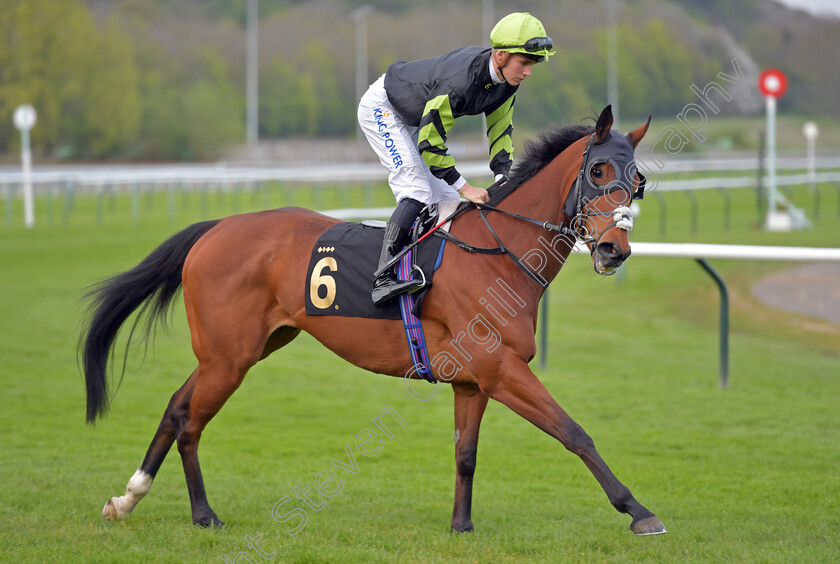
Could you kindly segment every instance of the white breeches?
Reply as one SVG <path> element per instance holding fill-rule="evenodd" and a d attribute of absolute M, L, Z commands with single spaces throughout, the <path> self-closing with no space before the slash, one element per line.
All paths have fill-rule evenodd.
<path fill-rule="evenodd" d="M 418 128 L 408 126 L 398 117 L 386 95 L 383 75 L 371 85 L 360 101 L 358 112 L 358 122 L 369 143 L 379 158 L 381 163 L 389 171 L 389 184 L 398 202 L 404 198 L 412 198 L 424 204 L 434 204 L 445 201 L 461 201 L 457 191 L 444 181 L 435 177 L 421 157 L 417 148 Z"/>

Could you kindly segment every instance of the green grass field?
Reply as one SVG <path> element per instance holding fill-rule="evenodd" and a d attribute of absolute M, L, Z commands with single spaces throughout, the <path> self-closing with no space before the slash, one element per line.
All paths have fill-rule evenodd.
<path fill-rule="evenodd" d="M 712 261 L 730 285 L 732 312 L 730 389 L 718 389 L 718 294 L 712 282 L 692 260 L 632 257 L 621 275 L 606 280 L 595 275 L 587 258 L 573 258 L 550 288 L 548 369 L 533 367 L 560 404 L 587 430 L 616 474 L 669 527 L 668 535 L 643 538 L 629 533 L 629 517 L 616 512 L 580 459 L 501 405 L 491 403 L 484 420 L 473 501 L 474 534 L 449 534 L 454 478 L 451 392 L 446 388 L 432 401 L 418 402 L 406 393 L 402 381 L 362 372 L 303 336 L 256 367 L 204 433 L 200 455 L 210 502 L 227 526 L 209 531 L 191 525 L 188 498 L 177 450 L 171 451 L 150 492 L 127 521 L 104 523 L 99 512 L 109 497 L 123 494 L 127 481 L 139 465 L 169 398 L 195 367 L 181 304 L 168 333 L 159 333 L 146 355 L 134 348 L 110 415 L 94 428 L 84 425 L 84 386 L 75 361 L 83 289 L 98 279 L 132 267 L 171 233 L 207 213 L 214 216 L 233 212 L 231 194 L 180 205 L 171 220 L 164 195 L 155 196 L 133 219 L 129 195 L 117 195 L 98 206 L 94 198 L 77 197 L 67 221 L 46 222 L 46 201 L 38 201 L 39 225 L 30 232 L 23 229 L 15 206 L 12 225 L 0 227 L 0 364 L 2 463 L 0 467 L 0 562 L 169 562 L 266 560 L 245 538 L 258 539 L 264 554 L 277 562 L 833 562 L 840 560 L 840 402 L 840 326 L 766 308 L 749 295 L 753 282 L 787 264 Z M 837 246 L 840 241 L 836 190 L 824 186 L 820 220 L 812 231 L 771 235 L 758 229 L 753 191 L 733 191 L 731 228 L 723 229 L 723 199 L 715 192 L 698 193 L 699 219 L 695 233 L 689 223 L 689 200 L 684 194 L 667 194 L 666 240 L 748 244 Z M 359 473 L 343 475 L 344 488 L 319 511 L 310 510 L 305 528 L 292 537 L 285 532 L 297 522 L 279 523 L 271 517 L 275 502 L 313 483 L 318 471 L 345 457 L 344 447 L 386 406 L 405 419 L 375 457 L 357 457 Z M 276 192 L 239 201 L 242 210 L 291 203 L 327 208 L 345 203 L 386 205 L 391 195 L 382 187 L 369 196 L 325 190 L 319 203 L 302 186 L 293 196 Z M 638 241 L 660 241 L 659 201 L 647 198 L 632 238 Z M 809 211 L 811 195 L 803 187 L 794 199 Z"/>

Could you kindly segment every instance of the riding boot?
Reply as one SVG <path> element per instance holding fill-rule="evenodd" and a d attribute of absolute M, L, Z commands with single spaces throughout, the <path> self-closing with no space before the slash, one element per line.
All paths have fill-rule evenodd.
<path fill-rule="evenodd" d="M 381 306 L 401 294 L 421 286 L 422 282 L 418 280 L 399 281 L 393 267 L 382 272 L 375 278 L 372 293 L 372 299 L 375 306 Z M 408 231 L 395 223 L 388 222 L 386 227 L 377 270 L 378 272 L 401 251 Z"/>

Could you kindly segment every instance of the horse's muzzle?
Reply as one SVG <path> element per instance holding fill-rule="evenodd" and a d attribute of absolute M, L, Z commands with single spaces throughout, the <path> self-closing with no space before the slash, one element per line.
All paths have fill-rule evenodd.
<path fill-rule="evenodd" d="M 630 256 L 631 252 L 629 248 L 626 252 L 622 252 L 619 246 L 610 242 L 602 242 L 597 245 L 593 259 L 594 268 L 597 273 L 606 276 L 614 274 L 618 267 Z"/>

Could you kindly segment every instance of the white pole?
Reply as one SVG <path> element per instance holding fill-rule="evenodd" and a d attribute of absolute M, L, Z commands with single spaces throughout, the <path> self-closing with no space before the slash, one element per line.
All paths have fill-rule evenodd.
<path fill-rule="evenodd" d="M 249 145 L 256 143 L 258 138 L 258 20 L 259 0 L 248 0 L 247 11 L 246 92 L 247 107 L 246 126 L 246 140 Z"/>
<path fill-rule="evenodd" d="M 24 208 L 25 224 L 26 228 L 31 228 L 35 225 L 34 202 L 34 196 L 31 175 L 31 155 L 29 131 L 28 129 L 21 130 L 22 142 L 22 163 Z"/>
<path fill-rule="evenodd" d="M 765 96 L 766 102 L 767 149 L 767 158 L 768 196 L 768 216 L 776 213 L 777 200 L 776 187 L 776 166 L 775 159 L 776 147 L 775 128 L 776 106 L 776 100 L 774 96 Z"/>
<path fill-rule="evenodd" d="M 815 168 L 815 141 L 818 134 L 818 128 L 815 122 L 809 121 L 803 125 L 803 133 L 806 138 L 807 146 L 807 171 L 809 184 L 812 191 L 815 190 L 816 177 Z"/>
<path fill-rule="evenodd" d="M 22 149 L 22 153 L 21 157 L 22 163 L 23 189 L 24 208 L 25 224 L 26 228 L 33 228 L 35 221 L 33 188 L 31 178 L 31 153 L 29 132 L 34 126 L 37 120 L 37 113 L 31 105 L 24 104 L 16 108 L 13 117 L 13 122 L 16 128 L 21 131 Z"/>

